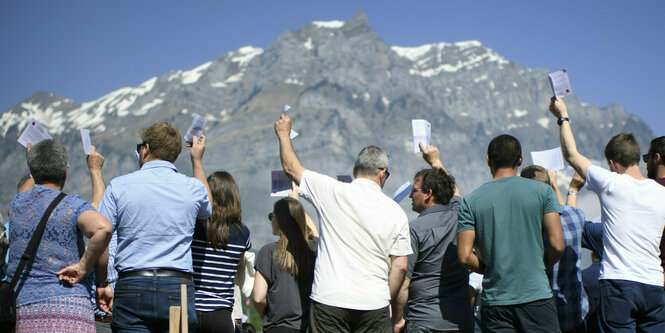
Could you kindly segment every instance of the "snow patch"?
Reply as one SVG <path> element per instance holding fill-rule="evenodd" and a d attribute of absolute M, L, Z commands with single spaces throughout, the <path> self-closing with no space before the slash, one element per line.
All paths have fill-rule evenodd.
<path fill-rule="evenodd" d="M 140 111 L 134 113 L 134 115 L 143 115 L 145 114 L 152 108 L 163 103 L 163 100 L 159 98 L 155 98 L 155 99 L 147 103 L 142 106 Z"/>
<path fill-rule="evenodd" d="M 390 104 L 390 101 L 384 96 L 382 96 L 381 99 L 382 102 L 387 109 Z"/>
<path fill-rule="evenodd" d="M 486 74 L 484 74 L 478 77 L 473 79 L 474 83 L 479 83 L 481 81 L 486 80 L 488 79 L 488 75 Z"/>
<path fill-rule="evenodd" d="M 413 47 L 406 47 L 392 46 L 391 48 L 397 55 L 401 57 L 406 58 L 414 62 L 421 59 L 425 55 L 433 49 L 435 49 L 440 52 L 444 47 L 452 45 L 444 42 L 433 44 L 426 44 L 421 46 Z"/>
<path fill-rule="evenodd" d="M 313 21 L 312 24 L 319 28 L 336 29 L 341 28 L 345 23 L 344 21 L 334 20 L 332 21 Z"/>
<path fill-rule="evenodd" d="M 515 117 L 519 118 L 524 116 L 528 114 L 530 112 L 527 110 L 514 109 L 514 113 Z"/>
<path fill-rule="evenodd" d="M 300 81 L 296 78 L 290 78 L 286 79 L 285 83 L 290 84 L 302 86 L 305 84 L 301 81 Z"/>
<path fill-rule="evenodd" d="M 222 88 L 227 87 L 227 84 L 223 82 L 215 82 L 211 84 L 211 87 L 218 88 Z"/>
<path fill-rule="evenodd" d="M 263 49 L 250 46 L 246 46 L 237 50 L 234 55 L 231 59 L 232 62 L 237 63 L 240 67 L 244 67 L 255 57 L 263 53 Z"/>
<path fill-rule="evenodd" d="M 186 84 L 184 85 L 191 84 L 197 82 L 206 70 L 212 65 L 212 61 L 209 61 L 189 71 L 182 72 L 181 76 L 182 78 L 182 84 Z"/>
<path fill-rule="evenodd" d="M 304 44 L 303 44 L 306 49 L 311 50 L 313 48 L 313 44 L 312 39 L 310 36 Z"/>
<path fill-rule="evenodd" d="M 363 94 L 363 98 L 365 101 L 369 101 L 371 96 L 370 95 L 370 94 L 366 92 Z"/>
<path fill-rule="evenodd" d="M 481 47 L 482 45 L 482 43 L 476 40 L 470 40 L 468 41 L 463 41 L 454 43 L 455 46 L 460 48 L 463 49 L 474 47 Z"/>
<path fill-rule="evenodd" d="M 187 114 L 190 112 L 186 109 L 187 108 L 183 109 L 179 112 L 182 114 Z"/>
<path fill-rule="evenodd" d="M 536 120 L 536 122 L 541 126 L 546 129 L 547 129 L 551 119 L 548 117 L 543 117 Z"/>

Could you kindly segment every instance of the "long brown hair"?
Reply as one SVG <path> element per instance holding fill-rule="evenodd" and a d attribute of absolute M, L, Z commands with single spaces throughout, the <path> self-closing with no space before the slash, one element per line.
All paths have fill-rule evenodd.
<path fill-rule="evenodd" d="M 308 243 L 311 234 L 306 223 L 305 212 L 303 206 L 294 198 L 287 197 L 277 201 L 274 205 L 274 215 L 280 230 L 279 235 L 280 238 L 277 244 L 273 257 L 279 264 L 281 269 L 288 272 L 292 275 L 303 281 L 311 281 L 313 278 L 313 272 L 315 256 L 314 252 L 310 250 Z"/>
<path fill-rule="evenodd" d="M 241 228 L 242 224 L 241 219 L 242 214 L 239 190 L 234 178 L 227 171 L 217 171 L 210 175 L 207 179 L 212 195 L 212 200 L 213 214 L 207 221 L 206 229 L 207 239 L 214 249 L 225 249 L 228 243 L 231 227 Z"/>

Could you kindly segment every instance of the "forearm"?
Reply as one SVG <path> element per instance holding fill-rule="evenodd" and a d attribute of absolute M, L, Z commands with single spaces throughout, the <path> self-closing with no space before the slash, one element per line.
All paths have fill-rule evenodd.
<path fill-rule="evenodd" d="M 98 210 L 105 191 L 105 184 L 103 178 L 102 170 L 94 169 L 90 169 L 91 180 L 92 186 L 92 192 L 91 203 L 94 208 Z"/>
<path fill-rule="evenodd" d="M 561 257 L 563 253 L 555 249 L 551 246 L 549 246 L 546 252 L 546 270 L 550 270 L 559 260 Z"/>
<path fill-rule="evenodd" d="M 573 195 L 569 194 L 567 196 L 566 205 L 573 207 L 577 207 L 577 200 L 578 196 L 577 194 Z"/>
<path fill-rule="evenodd" d="M 264 298 L 262 301 L 258 302 L 255 300 L 254 299 L 253 305 L 260 317 L 261 318 L 263 318 L 265 315 L 266 303 Z"/>
<path fill-rule="evenodd" d="M 198 158 L 193 157 L 191 158 L 193 173 L 193 177 L 197 179 L 202 182 L 206 189 L 209 201 L 212 202 L 212 196 L 211 192 L 202 164 L 202 160 Z"/>
<path fill-rule="evenodd" d="M 79 262 L 87 273 L 96 263 L 95 270 L 96 278 L 99 282 L 106 280 L 107 276 L 108 252 L 108 245 L 112 235 L 112 229 L 110 228 L 103 228 L 96 231 L 90 238 L 89 244 Z M 102 260 L 102 263 L 98 262 Z"/>
<path fill-rule="evenodd" d="M 106 281 L 108 278 L 107 274 L 108 272 L 108 260 L 109 256 L 108 249 L 108 245 L 105 250 L 99 258 L 94 265 L 94 270 L 96 282 L 99 283 Z"/>
<path fill-rule="evenodd" d="M 464 267 L 473 272 L 481 274 L 484 274 L 484 269 L 485 265 L 483 264 L 475 253 L 471 252 L 465 256 L 461 261 Z"/>
<path fill-rule="evenodd" d="M 286 135 L 279 135 L 280 152 L 280 156 L 283 169 L 288 177 L 292 180 L 298 185 L 300 185 L 301 176 L 304 168 L 296 155 L 291 142 L 290 138 Z"/>
<path fill-rule="evenodd" d="M 396 298 L 391 300 L 392 313 L 393 323 L 398 322 L 404 315 L 404 311 L 405 305 L 408 299 L 408 288 L 410 284 L 410 278 L 405 278 L 403 283 Z"/>
<path fill-rule="evenodd" d="M 558 201 L 560 205 L 564 205 L 565 203 L 563 199 L 562 195 L 559 188 L 557 184 L 553 184 L 552 187 L 557 197 Z"/>
<path fill-rule="evenodd" d="M 315 224 L 309 215 L 305 212 L 306 223 L 309 229 L 310 231 L 311 229 L 312 236 L 317 237 L 319 236 L 318 230 Z"/>

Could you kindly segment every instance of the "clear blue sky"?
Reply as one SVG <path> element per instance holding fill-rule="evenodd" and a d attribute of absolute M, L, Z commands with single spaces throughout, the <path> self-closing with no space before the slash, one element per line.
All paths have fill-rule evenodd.
<path fill-rule="evenodd" d="M 451 42 L 474 39 L 480 41 L 506 58 L 528 67 L 554 70 L 565 68 L 569 71 L 573 89 L 584 102 L 602 106 L 617 102 L 647 122 L 657 135 L 665 135 L 665 108 L 660 100 L 665 94 L 665 0 L 628 1 L 327 1 L 302 1 L 1 1 L 0 10 L 0 113 L 40 90 L 49 91 L 80 102 L 90 101 L 123 86 L 135 86 L 149 78 L 172 70 L 189 69 L 246 45 L 265 48 L 286 29 L 295 30 L 315 20 L 347 20 L 362 8 L 367 14 L 370 26 L 390 45 L 413 46 L 442 41 Z"/>

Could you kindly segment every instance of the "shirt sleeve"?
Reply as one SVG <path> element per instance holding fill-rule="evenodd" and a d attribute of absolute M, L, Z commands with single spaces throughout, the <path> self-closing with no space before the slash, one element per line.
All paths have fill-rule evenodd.
<path fill-rule="evenodd" d="M 410 238 L 412 253 L 408 255 L 408 259 L 406 276 L 411 280 L 415 265 L 418 259 L 418 244 L 419 244 L 416 232 L 413 228 L 410 228 Z"/>
<path fill-rule="evenodd" d="M 113 227 L 114 230 L 117 230 L 117 213 L 116 202 L 113 195 L 113 181 L 107 187 L 99 207 L 99 212 L 107 218 Z"/>
<path fill-rule="evenodd" d="M 245 226 L 243 226 L 244 232 L 246 235 L 245 251 L 247 251 L 251 249 L 252 245 L 250 238 L 250 230 Z"/>
<path fill-rule="evenodd" d="M 469 230 L 475 230 L 475 222 L 476 222 L 470 207 L 466 199 L 463 199 L 462 203 L 458 212 L 458 233 Z"/>
<path fill-rule="evenodd" d="M 545 185 L 544 202 L 544 209 L 543 211 L 545 214 L 554 212 L 561 213 L 561 208 L 556 195 L 554 191 L 551 187 L 544 184 L 542 185 Z"/>
<path fill-rule="evenodd" d="M 610 186 L 614 173 L 594 165 L 590 165 L 587 169 L 586 180 L 587 189 L 596 193 L 602 192 L 602 191 L 607 189 L 611 190 Z"/>
<path fill-rule="evenodd" d="M 310 170 L 305 170 L 302 175 L 299 190 L 299 195 L 307 200 L 316 207 L 320 207 L 320 203 L 324 201 L 324 195 L 333 195 L 333 188 L 338 182 L 337 180 L 322 174 L 320 174 Z"/>
<path fill-rule="evenodd" d="M 406 220 L 397 236 L 395 241 L 388 255 L 397 256 L 406 256 L 412 253 L 410 238 L 409 225 Z"/>
<path fill-rule="evenodd" d="M 204 220 L 208 218 L 212 215 L 212 206 L 209 201 L 207 190 L 201 181 L 195 178 L 194 179 L 196 184 L 193 195 L 193 198 L 199 198 L 199 209 L 197 219 Z"/>
<path fill-rule="evenodd" d="M 256 258 L 255 267 L 254 265 L 255 270 L 261 273 L 268 284 L 271 285 L 273 277 L 272 276 L 272 251 L 270 251 L 270 244 L 269 244 L 261 248 Z"/>
<path fill-rule="evenodd" d="M 588 221 L 585 221 L 582 236 L 582 247 L 594 251 L 601 258 L 603 254 L 603 228 L 602 223 L 596 223 Z"/>

